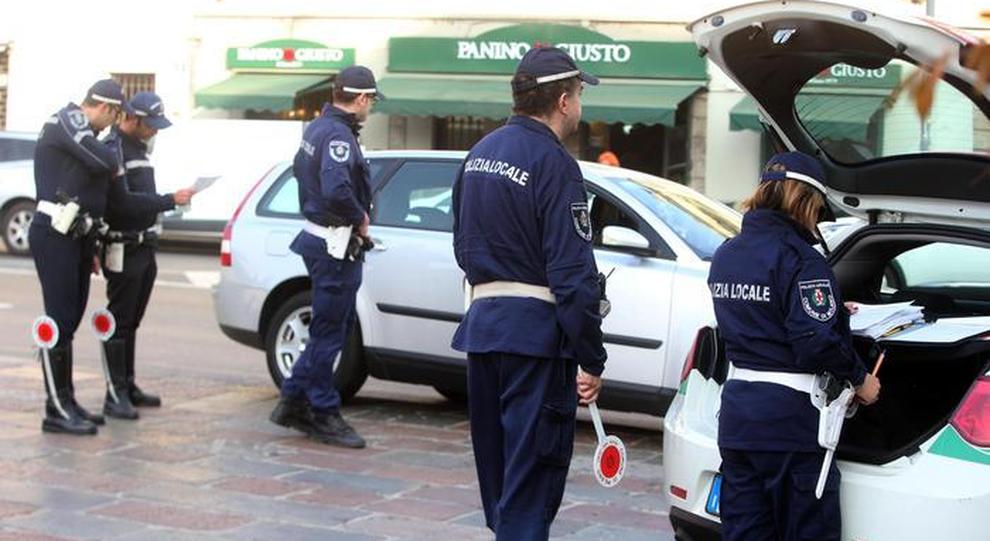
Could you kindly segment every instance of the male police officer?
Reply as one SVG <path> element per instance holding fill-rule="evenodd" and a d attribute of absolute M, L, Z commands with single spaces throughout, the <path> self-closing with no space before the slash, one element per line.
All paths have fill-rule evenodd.
<path fill-rule="evenodd" d="M 606 357 L 602 342 L 597 271 L 591 244 L 592 234 L 583 175 L 560 141 L 577 130 L 580 121 L 582 82 L 597 84 L 597 79 L 579 70 L 572 59 L 558 48 L 533 48 L 522 58 L 512 82 L 514 115 L 507 124 L 482 139 L 469 153 L 453 187 L 454 247 L 457 261 L 466 274 L 469 308 L 454 337 L 452 347 L 468 353 L 468 393 L 472 440 L 486 522 L 500 540 L 548 539 L 550 525 L 560 505 L 573 447 L 575 416 L 578 394 L 584 404 L 596 400 Z"/>
<path fill-rule="evenodd" d="M 95 236 L 103 214 L 112 177 L 122 174 L 122 160 L 119 149 L 97 141 L 95 134 L 114 123 L 123 108 L 127 108 L 120 86 L 110 79 L 98 81 L 90 88 L 81 107 L 71 102 L 46 121 L 39 138 L 34 157 L 36 191 L 38 200 L 36 214 L 29 231 L 30 246 L 41 284 L 46 314 L 58 324 L 59 340 L 43 363 L 47 396 L 46 415 L 41 427 L 44 431 L 74 434 L 95 434 L 103 418 L 85 411 L 75 400 L 72 379 L 72 340 L 83 314 L 87 300 L 93 263 Z"/>
<path fill-rule="evenodd" d="M 149 160 L 148 140 L 172 124 L 165 116 L 162 100 L 153 92 L 140 92 L 130 99 L 130 111 L 107 140 L 108 144 L 119 144 L 122 149 L 126 178 L 111 187 L 105 220 L 110 230 L 104 235 L 102 265 L 107 281 L 108 308 L 115 318 L 117 326 L 114 336 L 104 344 L 109 383 L 104 405 L 104 415 L 122 419 L 138 419 L 138 412 L 132 407 L 159 407 L 161 402 L 158 396 L 145 393 L 135 384 L 135 336 L 149 300 L 157 273 L 155 255 L 159 231 L 158 220 L 159 213 L 190 202 L 193 191 L 187 188 L 168 195 L 157 195 L 154 170 Z"/>
<path fill-rule="evenodd" d="M 294 161 L 294 173 L 299 183 L 299 200 L 306 223 L 290 248 L 302 256 L 311 279 L 313 316 L 309 329 L 310 337 L 305 350 L 293 367 L 292 375 L 283 383 L 280 402 L 270 416 L 273 423 L 301 430 L 320 442 L 354 448 L 364 448 L 365 442 L 339 413 L 341 399 L 333 383 L 333 362 L 354 325 L 356 293 L 361 283 L 363 254 L 361 246 L 370 247 L 369 214 L 372 195 L 368 166 L 357 140 L 360 124 L 366 120 L 375 101 L 383 97 L 378 91 L 373 73 L 364 66 L 351 66 L 341 71 L 334 81 L 333 104 L 325 105 L 321 115 L 307 127 Z"/>

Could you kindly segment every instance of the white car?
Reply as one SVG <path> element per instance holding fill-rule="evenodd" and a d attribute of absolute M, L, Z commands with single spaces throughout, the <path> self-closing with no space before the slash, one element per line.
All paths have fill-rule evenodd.
<path fill-rule="evenodd" d="M 33 134 L 13 132 L 0 132 L 0 235 L 8 253 L 19 255 L 29 254 L 28 231 L 35 209 L 35 192 L 33 159 L 37 136 Z"/>
<path fill-rule="evenodd" d="M 681 360 L 689 349 L 692 330 L 710 320 L 713 314 L 705 281 L 712 253 L 726 238 L 738 233 L 739 213 L 682 185 L 634 171 L 581 162 L 587 185 L 598 269 L 611 275 L 606 288 L 613 307 L 603 326 L 608 356 L 602 406 L 663 415 L 676 392 Z M 465 396 L 465 355 L 450 348 L 451 337 L 463 315 L 463 274 L 455 260 L 452 247 L 451 188 L 465 153 L 432 151 L 367 151 L 375 192 L 371 228 L 376 248 L 367 254 L 362 286 L 357 297 L 358 326 L 336 365 L 335 382 L 345 399 L 357 392 L 369 374 L 379 378 L 432 385 L 449 398 Z M 233 339 L 266 350 L 268 369 L 277 386 L 285 379 L 307 340 L 310 315 L 310 284 L 301 258 L 288 249 L 301 227 L 297 183 L 287 162 L 267 173 L 246 197 L 224 231 L 221 280 L 214 294 L 217 319 L 224 332 Z"/>
<path fill-rule="evenodd" d="M 879 377 L 883 386 L 880 401 L 847 419 L 836 455 L 841 474 L 842 540 L 854 541 L 953 540 L 990 540 L 986 518 L 990 515 L 990 203 L 990 163 L 981 134 L 990 112 L 987 90 L 974 91 L 976 73 L 959 65 L 976 43 L 960 32 L 932 20 L 895 18 L 836 4 L 798 0 L 786 2 L 758 2 L 713 13 L 689 26 L 699 47 L 758 103 L 770 125 L 771 135 L 781 147 L 818 155 L 826 167 L 830 201 L 846 213 L 865 221 L 834 249 L 829 259 L 845 299 L 873 304 L 912 300 L 923 305 L 932 323 L 924 327 L 943 336 L 895 335 L 877 341 L 856 337 L 855 346 L 862 354 L 876 344 L 887 352 Z M 717 437 L 721 385 L 731 369 L 713 323 L 700 329 L 683 368 L 680 389 L 664 421 L 664 488 L 671 501 L 670 519 L 679 540 L 719 539 L 720 465 Z M 906 79 L 916 66 L 931 65 L 944 56 L 947 62 L 929 122 L 921 123 L 905 91 L 898 100 L 886 94 L 858 96 L 855 92 L 824 93 L 809 80 L 835 65 L 853 66 L 865 73 L 898 73 Z M 950 337 L 944 331 L 960 326 L 966 332 Z"/>

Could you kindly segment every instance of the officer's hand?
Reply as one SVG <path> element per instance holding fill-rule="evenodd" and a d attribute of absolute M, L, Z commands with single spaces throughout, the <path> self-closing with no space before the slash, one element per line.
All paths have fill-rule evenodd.
<path fill-rule="evenodd" d="M 174 200 L 176 205 L 186 205 L 190 203 L 191 199 L 196 192 L 190 188 L 185 188 L 176 191 L 173 195 Z"/>
<path fill-rule="evenodd" d="M 848 314 L 852 315 L 857 313 L 859 310 L 859 304 L 855 302 L 851 301 L 845 301 L 844 306 Z"/>
<path fill-rule="evenodd" d="M 577 393 L 580 399 L 581 404 L 586 405 L 596 401 L 600 391 L 602 383 L 601 377 L 595 376 L 579 370 L 577 377 Z"/>
<path fill-rule="evenodd" d="M 875 375 L 867 373 L 865 380 L 856 390 L 856 398 L 861 404 L 870 405 L 877 401 L 881 387 L 879 380 Z"/>
<path fill-rule="evenodd" d="M 370 221 L 369 217 L 367 213 L 365 213 L 363 220 L 359 228 L 359 235 L 366 238 L 370 236 L 369 229 Z"/>
<path fill-rule="evenodd" d="M 96 254 L 93 257 L 92 271 L 91 269 L 92 274 L 97 275 L 101 275 L 101 263 L 99 258 Z"/>

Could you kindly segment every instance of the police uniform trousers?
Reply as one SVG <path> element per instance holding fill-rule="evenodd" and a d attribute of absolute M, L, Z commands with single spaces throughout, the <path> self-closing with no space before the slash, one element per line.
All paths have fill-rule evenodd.
<path fill-rule="evenodd" d="M 723 472 L 720 507 L 723 541 L 840 541 L 841 521 L 839 496 L 840 474 L 833 460 L 821 500 L 816 499 L 815 490 L 825 452 L 800 452 L 754 451 L 720 448 Z"/>
<path fill-rule="evenodd" d="M 472 441 L 486 523 L 500 541 L 548 540 L 550 526 L 560 506 L 573 449 L 577 402 L 576 385 L 577 364 L 573 360 L 538 358 L 497 352 L 468 355 L 467 369 L 469 410 Z"/>
<path fill-rule="evenodd" d="M 356 319 L 355 309 L 356 295 L 361 283 L 363 262 L 303 256 L 312 284 L 312 316 L 309 328 L 309 339 L 303 352 L 294 364 L 291 377 L 284 381 L 282 387 L 282 397 L 297 398 L 305 396 L 314 412 L 324 414 L 339 410 L 341 400 L 333 382 L 333 365 L 337 355 L 343 347 Z"/>
<path fill-rule="evenodd" d="M 113 338 L 126 340 L 127 359 L 134 359 L 136 332 L 144 316 L 154 285 L 157 274 L 156 249 L 153 245 L 148 244 L 126 243 L 123 261 L 123 268 L 121 272 L 110 271 L 104 263 L 103 269 L 107 284 L 108 309 L 114 315 L 116 322 L 116 330 Z"/>
<path fill-rule="evenodd" d="M 85 311 L 89 293 L 95 243 L 91 237 L 76 239 L 62 234 L 51 228 L 48 217 L 37 213 L 29 231 L 29 245 L 41 284 L 45 313 L 58 324 L 59 338 L 57 346 L 70 346 Z"/>

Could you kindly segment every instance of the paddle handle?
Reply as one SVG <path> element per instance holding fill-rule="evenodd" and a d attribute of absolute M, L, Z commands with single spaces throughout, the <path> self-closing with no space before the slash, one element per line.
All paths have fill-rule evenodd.
<path fill-rule="evenodd" d="M 599 443 L 603 442 L 605 440 L 606 436 L 600 414 L 596 403 L 594 402 L 587 405 L 592 419 Z"/>

